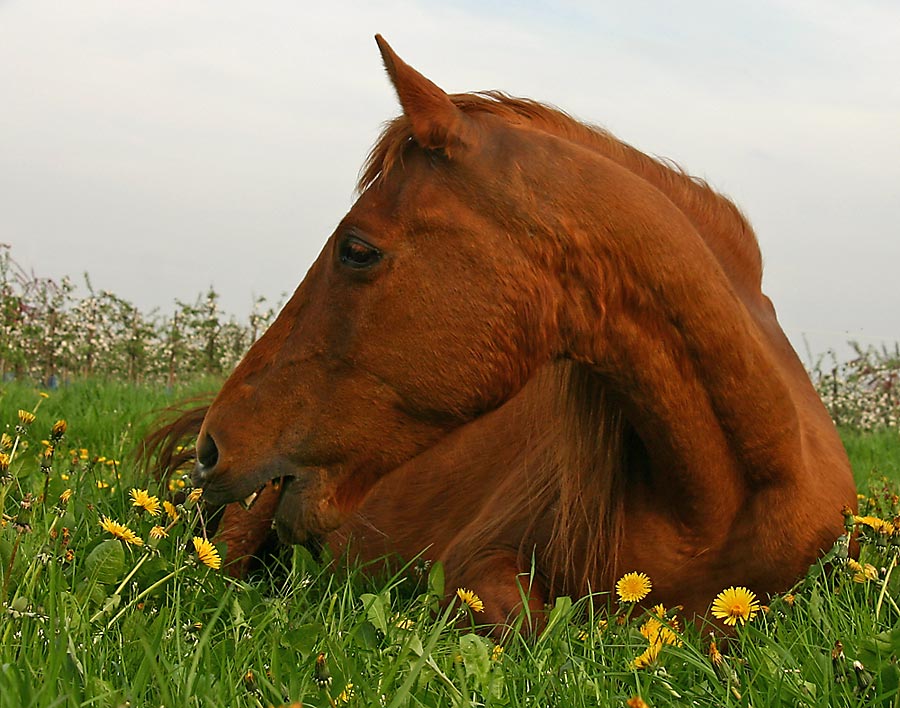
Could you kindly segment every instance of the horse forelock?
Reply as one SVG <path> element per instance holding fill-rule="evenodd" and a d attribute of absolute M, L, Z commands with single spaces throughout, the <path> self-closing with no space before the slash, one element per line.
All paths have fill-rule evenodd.
<path fill-rule="evenodd" d="M 619 164 L 654 186 L 684 213 L 718 258 L 731 279 L 758 289 L 762 278 L 762 260 L 757 240 L 752 228 L 737 206 L 728 198 L 714 190 L 705 180 L 690 175 L 672 160 L 650 156 L 624 142 L 602 128 L 582 122 L 559 109 L 530 99 L 513 97 L 497 90 L 449 95 L 452 102 L 464 113 L 471 115 L 487 114 L 500 117 L 511 125 L 530 127 L 590 149 Z M 405 152 L 415 144 L 411 124 L 407 116 L 403 115 L 387 122 L 358 176 L 357 191 L 362 192 L 375 185 L 401 163 Z"/>

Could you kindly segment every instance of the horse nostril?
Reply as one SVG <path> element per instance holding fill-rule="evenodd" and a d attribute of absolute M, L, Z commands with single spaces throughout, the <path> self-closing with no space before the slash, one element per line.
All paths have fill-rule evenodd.
<path fill-rule="evenodd" d="M 201 466 L 208 470 L 214 468 L 218 460 L 218 449 L 212 436 L 207 434 L 200 437 L 197 443 L 197 459 Z"/>

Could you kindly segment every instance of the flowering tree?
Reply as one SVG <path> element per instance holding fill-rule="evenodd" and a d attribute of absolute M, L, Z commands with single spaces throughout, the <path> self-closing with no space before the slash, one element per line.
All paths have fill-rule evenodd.
<path fill-rule="evenodd" d="M 49 384 L 74 377 L 99 376 L 136 381 L 163 381 L 171 386 L 177 379 L 202 374 L 222 374 L 234 367 L 249 346 L 274 318 L 274 308 L 263 309 L 265 299 L 258 299 L 246 324 L 224 314 L 219 306 L 219 294 L 212 288 L 193 303 L 176 301 L 172 314 L 143 313 L 132 303 L 106 290 L 95 290 L 88 276 L 84 276 L 85 296 L 79 297 L 71 280 L 66 277 L 59 282 L 29 274 L 12 259 L 9 245 L 0 244 L 0 377 L 29 378 Z"/>

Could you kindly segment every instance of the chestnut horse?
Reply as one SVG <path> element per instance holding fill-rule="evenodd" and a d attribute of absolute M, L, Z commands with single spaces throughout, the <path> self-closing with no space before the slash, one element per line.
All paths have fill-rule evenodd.
<path fill-rule="evenodd" d="M 256 551 L 273 521 L 282 542 L 299 543 L 324 537 L 369 559 L 389 551 L 443 560 L 449 584 L 469 587 L 483 598 L 488 622 L 501 622 L 520 605 L 521 574 L 535 573 L 525 595 L 534 609 L 555 595 L 610 590 L 618 576 L 632 570 L 646 572 L 654 584 L 648 601 L 683 605 L 688 614 L 704 614 L 716 593 L 729 585 L 744 585 L 761 595 L 788 588 L 843 531 L 841 506 L 856 506 L 855 484 L 838 435 L 761 289 L 761 259 L 755 235 L 736 207 L 704 183 L 550 107 L 497 93 L 449 95 L 401 60 L 379 35 L 377 43 L 404 113 L 387 126 L 361 175 L 359 197 L 275 322 L 246 355 L 207 410 L 199 433 L 194 480 L 212 505 L 257 499 L 249 513 L 229 506 L 222 531 L 231 559 Z"/>

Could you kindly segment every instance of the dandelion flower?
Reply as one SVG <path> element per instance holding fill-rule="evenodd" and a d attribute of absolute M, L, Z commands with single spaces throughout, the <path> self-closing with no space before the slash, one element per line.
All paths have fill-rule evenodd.
<path fill-rule="evenodd" d="M 168 516 L 172 521 L 175 521 L 180 517 L 176 508 L 171 502 L 165 500 L 162 502 L 163 508 Z"/>
<path fill-rule="evenodd" d="M 348 703 L 354 695 L 354 686 L 352 682 L 348 682 L 343 690 L 336 699 L 336 704 L 341 704 Z"/>
<path fill-rule="evenodd" d="M 504 651 L 504 647 L 498 644 L 493 647 L 491 655 L 491 660 L 494 662 L 499 662 L 501 659 Z"/>
<path fill-rule="evenodd" d="M 142 508 L 154 517 L 160 513 L 160 502 L 156 496 L 151 496 L 147 490 L 132 488 L 130 494 L 133 501 L 132 506 Z"/>
<path fill-rule="evenodd" d="M 886 535 L 892 535 L 894 532 L 894 527 L 892 523 L 878 517 L 872 516 L 855 516 L 853 522 L 867 526 L 877 532 Z"/>
<path fill-rule="evenodd" d="M 627 708 L 649 708 L 649 705 L 639 696 L 635 696 L 626 701 Z"/>
<path fill-rule="evenodd" d="M 754 593 L 745 587 L 739 587 L 732 586 L 719 593 L 713 602 L 711 610 L 713 615 L 717 618 L 723 620 L 725 624 L 734 626 L 739 622 L 743 624 L 752 619 L 761 608 Z"/>
<path fill-rule="evenodd" d="M 10 458 L 8 454 L 0 452 L 0 472 L 6 472 L 9 468 L 10 462 Z"/>
<path fill-rule="evenodd" d="M 61 503 L 65 504 L 69 502 L 73 495 L 72 489 L 68 488 L 61 493 L 59 498 Z"/>
<path fill-rule="evenodd" d="M 203 494 L 203 488 L 194 488 L 190 493 L 187 498 L 190 502 L 195 503 L 199 501 Z"/>
<path fill-rule="evenodd" d="M 42 399 L 47 399 L 49 398 L 49 394 L 45 392 L 39 392 L 38 396 L 39 395 Z"/>
<path fill-rule="evenodd" d="M 712 639 L 710 644 L 709 651 L 709 657 L 712 664 L 717 667 L 723 665 L 724 661 L 724 657 L 718 649 L 715 639 Z"/>
<path fill-rule="evenodd" d="M 200 537 L 193 537 L 193 544 L 200 561 L 207 566 L 213 569 L 219 569 L 221 566 L 221 558 L 215 546 L 209 541 Z"/>
<path fill-rule="evenodd" d="M 0 436 L 0 449 L 11 449 L 13 442 L 12 437 L 6 433 L 2 433 Z"/>
<path fill-rule="evenodd" d="M 168 537 L 168 533 L 164 527 L 159 525 L 155 525 L 150 529 L 149 534 L 151 538 L 155 539 L 159 539 Z"/>
<path fill-rule="evenodd" d="M 656 662 L 663 645 L 659 642 L 654 644 L 650 644 L 644 652 L 632 661 L 631 667 L 638 670 L 646 668 Z"/>
<path fill-rule="evenodd" d="M 127 543 L 140 546 L 143 545 L 143 540 L 139 537 L 130 529 L 126 526 L 109 518 L 104 516 L 100 522 L 101 527 L 106 531 L 114 536 Z"/>
<path fill-rule="evenodd" d="M 871 580 L 876 580 L 878 577 L 878 570 L 872 565 L 867 563 L 864 565 L 851 558 L 846 561 L 846 566 L 850 571 L 854 573 L 853 577 L 853 581 L 857 583 L 863 584 Z"/>
<path fill-rule="evenodd" d="M 484 605 L 481 599 L 473 592 L 464 588 L 458 588 L 456 592 L 457 595 L 463 604 L 467 606 L 474 612 L 478 612 L 480 613 L 484 611 Z"/>
<path fill-rule="evenodd" d="M 663 622 L 655 616 L 651 616 L 641 627 L 639 631 L 651 644 L 666 644 L 680 646 L 681 642 L 671 627 Z"/>
<path fill-rule="evenodd" d="M 645 598 L 652 589 L 652 584 L 648 576 L 641 572 L 632 572 L 625 575 L 616 582 L 616 591 L 621 601 L 632 603 L 638 602 Z"/>
<path fill-rule="evenodd" d="M 318 686 L 323 687 L 330 685 L 332 681 L 332 677 L 326 663 L 327 654 L 321 652 L 317 654 L 314 672 L 314 680 Z"/>
<path fill-rule="evenodd" d="M 66 433 L 67 427 L 67 423 L 65 419 L 60 419 L 55 422 L 51 429 L 51 437 L 58 439 L 62 437 Z"/>
<path fill-rule="evenodd" d="M 34 422 L 36 418 L 34 414 L 26 410 L 18 409 L 18 419 L 22 425 L 29 425 Z"/>

